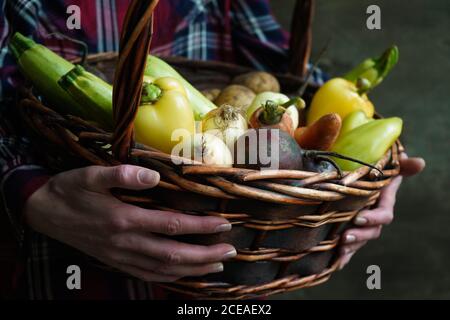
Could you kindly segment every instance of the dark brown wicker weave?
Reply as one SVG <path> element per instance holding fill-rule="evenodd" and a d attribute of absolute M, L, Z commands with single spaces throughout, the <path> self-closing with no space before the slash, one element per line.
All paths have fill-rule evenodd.
<path fill-rule="evenodd" d="M 326 281 L 339 265 L 336 254 L 339 244 L 339 234 L 361 209 L 372 206 L 378 198 L 380 189 L 386 186 L 399 172 L 398 155 L 402 148 L 397 142 L 376 165 L 384 174 L 365 166 L 353 172 L 345 172 L 342 178 L 336 173 L 318 173 L 290 170 L 260 171 L 232 168 L 221 168 L 202 165 L 174 165 L 169 155 L 145 146 L 133 143 L 132 124 L 136 109 L 139 104 L 141 82 L 152 31 L 151 15 L 157 0 L 132 1 L 122 34 L 120 55 L 109 52 L 88 57 L 89 67 L 100 71 L 106 79 L 112 80 L 115 74 L 113 99 L 116 128 L 114 133 L 105 132 L 81 119 L 69 115 L 64 116 L 43 105 L 29 90 L 23 90 L 19 103 L 24 119 L 31 131 L 31 137 L 40 144 L 45 152 L 41 158 L 56 172 L 92 164 L 108 166 L 124 163 L 132 163 L 159 171 L 162 179 L 157 188 L 139 192 L 114 189 L 114 193 L 120 200 L 140 206 L 197 215 L 217 215 L 230 220 L 233 225 L 232 231 L 219 234 L 181 237 L 184 241 L 201 244 L 232 243 L 238 250 L 238 256 L 226 262 L 224 272 L 195 279 L 185 279 L 172 284 L 161 284 L 161 286 L 202 299 L 242 299 L 279 293 L 317 285 Z M 167 60 L 198 88 L 225 87 L 235 75 L 250 71 L 246 68 L 218 62 L 193 61 L 180 58 L 168 58 Z M 293 24 L 292 57 L 300 57 L 291 64 L 295 74 L 304 74 L 304 67 L 310 52 L 310 29 L 312 1 L 297 1 L 295 21 L 307 21 L 306 25 Z M 301 77 L 290 75 L 277 75 L 283 90 L 287 94 L 296 92 L 302 83 Z M 309 85 L 306 96 L 311 96 L 317 88 Z M 284 179 L 297 180 L 296 186 L 288 185 Z M 306 14 L 307 20 L 298 17 Z"/>

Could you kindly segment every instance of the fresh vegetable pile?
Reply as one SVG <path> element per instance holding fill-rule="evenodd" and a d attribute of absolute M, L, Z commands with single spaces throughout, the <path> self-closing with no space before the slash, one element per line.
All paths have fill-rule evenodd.
<path fill-rule="evenodd" d="M 336 171 L 352 171 L 363 165 L 372 166 L 384 155 L 401 134 L 403 121 L 399 118 L 374 119 L 375 109 L 368 96 L 369 92 L 380 83 L 398 61 L 398 48 L 392 47 L 379 58 L 366 60 L 343 77 L 331 79 L 316 92 L 309 107 L 301 97 L 288 97 L 280 92 L 280 84 L 274 76 L 266 72 L 253 72 L 237 76 L 227 88 L 217 88 L 200 92 L 168 64 L 157 57 L 149 56 L 142 88 L 141 104 L 134 120 L 135 140 L 166 153 L 179 155 L 199 161 L 207 165 L 259 169 L 273 166 L 276 158 L 276 167 L 280 169 L 303 170 L 318 172 Z M 112 86 L 86 70 L 81 66 L 70 63 L 43 46 L 17 32 L 11 39 L 10 48 L 22 73 L 30 80 L 35 88 L 50 105 L 62 113 L 79 116 L 107 130 L 113 130 Z"/>

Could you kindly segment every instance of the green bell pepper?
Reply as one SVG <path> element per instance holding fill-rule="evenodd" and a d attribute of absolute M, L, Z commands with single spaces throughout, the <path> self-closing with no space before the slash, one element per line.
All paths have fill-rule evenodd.
<path fill-rule="evenodd" d="M 398 138 L 401 134 L 403 121 L 398 116 L 386 119 L 374 120 L 357 127 L 354 129 L 341 135 L 333 146 L 332 151 L 345 156 L 354 158 L 370 164 L 375 164 L 382 157 Z M 340 168 L 345 171 L 352 171 L 357 169 L 363 165 L 351 161 L 335 158 L 333 158 Z"/>
<path fill-rule="evenodd" d="M 343 119 L 341 130 L 339 135 L 342 136 L 348 132 L 362 125 L 371 121 L 374 121 L 374 119 L 367 117 L 367 116 L 364 111 L 360 110 L 358 110 L 351 113 Z"/>

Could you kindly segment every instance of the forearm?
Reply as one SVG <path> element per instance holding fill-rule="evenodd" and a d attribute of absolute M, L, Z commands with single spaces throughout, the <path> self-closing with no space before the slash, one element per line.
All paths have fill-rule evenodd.
<path fill-rule="evenodd" d="M 24 226 L 22 217 L 23 207 L 26 202 L 31 195 L 44 184 L 47 182 L 50 176 L 44 168 L 34 165 L 22 165 L 8 171 L 1 179 L 0 193 L 2 201 L 2 211 L 6 214 L 8 219 L 11 224 L 11 229 L 19 242 L 23 242 Z"/>
<path fill-rule="evenodd" d="M 6 215 L 8 220 L 11 224 L 11 230 L 20 242 L 23 237 L 23 231 L 22 214 L 23 206 L 29 196 L 48 180 L 49 174 L 46 169 L 36 164 L 36 162 L 31 151 L 31 145 L 25 138 L 14 135 L 10 124 L 2 116 L 2 121 L 0 121 L 0 185 L 1 213 Z"/>

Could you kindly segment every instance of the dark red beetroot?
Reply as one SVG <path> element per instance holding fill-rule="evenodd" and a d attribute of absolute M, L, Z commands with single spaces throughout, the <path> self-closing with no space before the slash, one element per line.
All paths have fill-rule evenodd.
<path fill-rule="evenodd" d="M 278 129 L 261 129 L 251 129 L 236 141 L 234 149 L 234 161 L 235 167 L 253 169 L 257 170 L 261 168 L 284 169 L 289 169 L 296 170 L 303 168 L 303 154 L 302 150 L 294 139 L 287 133 Z"/>
<path fill-rule="evenodd" d="M 297 144 L 296 140 L 283 130 L 277 129 L 260 128 L 249 130 L 236 141 L 233 152 L 234 156 L 234 167 L 258 170 L 262 168 L 296 170 L 305 170 L 315 172 L 327 172 L 337 170 L 342 175 L 340 169 L 330 157 L 336 157 L 359 163 L 381 172 L 380 170 L 372 165 L 333 152 L 310 150 L 304 150 Z"/>

